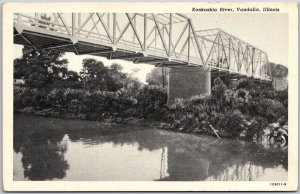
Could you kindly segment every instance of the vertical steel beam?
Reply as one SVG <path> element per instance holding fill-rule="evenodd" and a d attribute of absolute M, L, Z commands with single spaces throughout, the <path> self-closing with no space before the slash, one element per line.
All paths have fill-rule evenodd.
<path fill-rule="evenodd" d="M 191 43 L 190 45 L 191 37 L 191 27 L 189 24 L 188 33 L 188 66 L 190 62 L 190 51 Z"/>
<path fill-rule="evenodd" d="M 191 28 L 191 30 L 195 39 L 195 40 L 198 50 L 201 60 L 202 63 L 205 67 L 204 60 L 201 50 L 199 42 L 197 37 L 192 23 L 190 19 L 188 20 Z"/>
<path fill-rule="evenodd" d="M 155 42 L 155 50 L 157 47 L 157 28 L 155 28 L 155 38 L 154 36 Z"/>
<path fill-rule="evenodd" d="M 241 70 L 240 57 L 240 42 L 238 42 L 238 62 L 237 60 L 238 66 L 238 72 L 242 71 Z"/>
<path fill-rule="evenodd" d="M 21 25 L 21 13 L 18 13 L 17 16 L 17 22 L 18 26 Z"/>
<path fill-rule="evenodd" d="M 172 13 L 170 13 L 170 22 L 169 26 L 170 24 L 169 29 L 169 53 L 168 51 L 169 58 L 171 56 L 171 52 L 172 40 Z"/>
<path fill-rule="evenodd" d="M 81 24 L 81 13 L 78 13 L 78 28 Z"/>
<path fill-rule="evenodd" d="M 255 48 L 252 47 L 252 55 L 251 59 L 252 69 L 252 77 L 254 74 L 254 62 L 255 52 Z"/>
<path fill-rule="evenodd" d="M 40 14 L 39 13 L 35 13 L 35 24 L 37 27 L 38 23 L 38 19 L 40 19 Z"/>
<path fill-rule="evenodd" d="M 132 23 L 133 23 L 133 26 L 132 26 L 135 30 L 136 28 L 136 19 L 135 17 Z M 133 33 L 133 44 L 135 41 L 135 37 L 136 37 Z"/>
<path fill-rule="evenodd" d="M 116 38 L 116 21 L 117 17 L 116 19 L 116 13 L 113 13 L 113 44 L 115 44 Z"/>
<path fill-rule="evenodd" d="M 269 76 L 271 79 L 272 77 L 270 66 L 268 59 L 268 57 L 265 53 L 266 61 L 267 72 L 269 69 L 269 74 L 266 75 L 270 75 Z M 265 77 L 267 78 L 267 76 Z"/>
<path fill-rule="evenodd" d="M 262 77 L 262 63 L 261 56 L 261 52 L 260 50 L 259 59 L 259 64 L 260 68 L 259 66 L 260 72 L 260 77 Z"/>
<path fill-rule="evenodd" d="M 223 40 L 221 36 L 221 32 L 220 34 L 220 38 L 222 46 L 222 49 L 225 56 L 226 61 L 228 68 L 229 71 L 230 69 L 230 64 L 228 62 L 227 54 L 226 53 L 225 46 L 223 42 Z M 222 68 L 223 66 L 223 57 L 222 59 Z"/>
<path fill-rule="evenodd" d="M 144 51 L 146 51 L 146 47 L 147 37 L 147 13 L 144 13 Z"/>
<path fill-rule="evenodd" d="M 217 56 L 217 67 L 220 67 L 220 33 L 217 34 L 218 38 L 218 42 L 217 45 L 218 43 Z"/>
<path fill-rule="evenodd" d="M 107 17 L 107 26 L 108 32 L 110 35 L 110 13 L 106 13 L 108 14 Z"/>
<path fill-rule="evenodd" d="M 76 13 L 72 13 L 72 36 L 75 36 L 76 32 L 75 33 L 76 27 Z"/>
<path fill-rule="evenodd" d="M 232 67 L 231 64 L 231 38 L 227 39 L 229 40 L 229 57 L 228 62 L 229 64 L 229 68 Z"/>

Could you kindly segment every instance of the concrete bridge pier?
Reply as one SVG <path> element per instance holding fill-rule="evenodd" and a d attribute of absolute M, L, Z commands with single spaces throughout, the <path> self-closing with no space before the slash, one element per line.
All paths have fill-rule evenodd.
<path fill-rule="evenodd" d="M 170 106 L 174 103 L 176 98 L 180 98 L 187 99 L 195 95 L 210 95 L 211 93 L 211 74 L 210 70 L 202 68 L 203 67 L 193 67 L 181 66 L 183 67 L 171 68 L 169 69 L 168 84 L 168 106 Z"/>

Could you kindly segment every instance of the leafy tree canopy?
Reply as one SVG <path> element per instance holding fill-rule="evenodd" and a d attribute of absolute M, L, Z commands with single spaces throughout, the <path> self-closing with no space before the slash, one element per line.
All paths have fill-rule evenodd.
<path fill-rule="evenodd" d="M 122 88 L 131 88 L 131 89 L 139 87 L 141 85 L 139 81 L 129 76 L 125 73 L 122 72 L 122 66 L 118 64 L 114 63 L 110 67 L 104 66 L 103 62 L 90 58 L 83 60 L 83 67 L 80 73 L 81 78 L 83 82 L 84 87 L 91 90 L 95 90 L 95 89 L 103 91 L 116 91 Z"/>
<path fill-rule="evenodd" d="M 52 84 L 55 84 L 56 80 L 61 80 L 65 78 L 67 73 L 67 66 L 68 62 L 66 59 L 62 59 L 64 52 L 53 50 L 48 50 L 46 49 L 38 51 L 35 50 L 30 47 L 24 47 L 22 51 L 23 55 L 22 57 L 14 60 L 14 78 L 25 79 L 25 84 L 31 87 L 41 88 L 46 87 Z"/>
<path fill-rule="evenodd" d="M 280 64 L 270 63 L 270 65 L 271 73 L 272 77 L 281 78 L 286 78 L 288 75 L 288 68 Z"/>

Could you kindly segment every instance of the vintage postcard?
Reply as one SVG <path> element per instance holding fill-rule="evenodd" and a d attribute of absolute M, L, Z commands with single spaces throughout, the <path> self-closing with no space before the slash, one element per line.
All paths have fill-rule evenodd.
<path fill-rule="evenodd" d="M 4 191 L 296 191 L 298 186 L 298 3 L 195 3 L 69 3 L 8 3 L 3 6 L 3 181 Z"/>

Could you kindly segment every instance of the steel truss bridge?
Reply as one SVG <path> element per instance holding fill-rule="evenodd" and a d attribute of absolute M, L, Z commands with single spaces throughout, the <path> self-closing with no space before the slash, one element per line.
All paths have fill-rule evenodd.
<path fill-rule="evenodd" d="M 145 63 L 163 67 L 190 66 L 199 66 L 210 69 L 212 73 L 216 73 L 235 77 L 244 76 L 250 77 L 260 81 L 271 81 L 271 76 L 267 53 L 227 33 L 220 29 L 213 29 L 197 31 L 189 18 L 181 14 L 176 14 L 164 13 L 160 14 L 154 13 L 49 13 L 45 14 L 39 13 L 26 14 L 20 13 L 14 13 L 14 43 L 32 47 L 37 50 L 46 49 L 53 49 L 68 52 L 73 52 L 78 55 L 87 54 L 97 56 L 105 57 L 109 59 L 120 59 L 137 63 Z"/>

